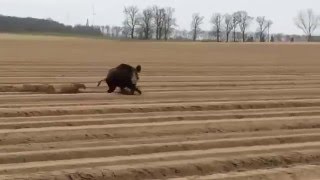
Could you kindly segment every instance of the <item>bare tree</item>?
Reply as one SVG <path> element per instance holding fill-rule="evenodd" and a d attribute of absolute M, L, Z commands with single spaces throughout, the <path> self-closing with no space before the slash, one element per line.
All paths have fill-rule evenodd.
<path fill-rule="evenodd" d="M 111 32 L 110 34 L 111 29 L 109 25 L 106 25 L 105 27 L 106 35 L 109 36 L 110 36 Z"/>
<path fill-rule="evenodd" d="M 320 17 L 317 17 L 314 13 L 312 9 L 308 9 L 304 11 L 300 11 L 295 19 L 295 23 L 298 28 L 300 29 L 306 34 L 308 42 L 309 41 L 311 41 L 312 35 L 313 33 L 317 28 L 320 22 Z"/>
<path fill-rule="evenodd" d="M 121 28 L 121 33 L 122 37 L 127 38 L 132 38 L 130 37 L 131 35 L 131 29 L 126 26 L 122 27 Z"/>
<path fill-rule="evenodd" d="M 176 24 L 176 20 L 173 16 L 174 10 L 175 12 L 174 8 L 169 7 L 165 9 L 164 22 L 164 39 L 167 40 L 171 33 L 173 29 L 173 26 L 177 25 Z"/>
<path fill-rule="evenodd" d="M 144 39 L 150 39 L 152 36 L 152 28 L 153 16 L 153 12 L 152 8 L 148 8 L 144 10 L 143 10 L 142 14 L 140 18 L 141 18 L 140 23 L 141 21 L 141 28 L 143 29 Z"/>
<path fill-rule="evenodd" d="M 268 39 L 268 42 L 270 42 L 270 29 L 273 23 L 271 20 L 268 20 L 267 23 L 267 29 L 268 37 L 267 35 Z"/>
<path fill-rule="evenodd" d="M 263 16 L 260 16 L 256 18 L 256 20 L 258 24 L 258 29 L 257 31 L 259 35 L 260 42 L 264 42 L 265 40 L 265 34 L 264 34 L 266 29 L 268 28 L 268 22 L 270 21 L 266 20 L 267 19 Z"/>
<path fill-rule="evenodd" d="M 233 13 L 232 18 L 233 35 L 233 39 L 235 43 L 236 41 L 236 30 L 240 21 L 240 16 L 239 12 L 235 12 L 237 13 Z"/>
<path fill-rule="evenodd" d="M 104 35 L 105 33 L 105 26 L 99 26 L 100 30 Z"/>
<path fill-rule="evenodd" d="M 117 26 L 113 26 L 111 29 L 111 36 L 115 38 L 118 38 L 120 34 L 120 33 L 123 29 L 121 27 Z"/>
<path fill-rule="evenodd" d="M 253 19 L 253 17 L 250 17 L 246 11 L 240 11 L 238 12 L 239 18 L 239 26 L 242 34 L 242 38 L 243 42 L 245 42 L 246 32 L 246 31 L 250 24 Z"/>
<path fill-rule="evenodd" d="M 199 13 L 195 13 L 194 15 L 193 13 L 191 27 L 192 27 L 193 41 L 196 41 L 198 34 L 201 30 L 200 26 L 203 22 L 204 18 L 202 15 L 201 17 Z"/>
<path fill-rule="evenodd" d="M 218 42 L 220 42 L 220 37 L 221 29 L 223 18 L 223 17 L 220 13 L 217 13 L 213 14 L 211 21 L 212 25 L 213 23 L 214 29 L 214 34 L 216 35 L 217 41 Z"/>
<path fill-rule="evenodd" d="M 142 26 L 138 26 L 135 31 L 136 35 L 136 38 L 141 39 L 145 39 L 144 32 L 144 28 Z"/>
<path fill-rule="evenodd" d="M 86 24 L 87 28 L 89 25 L 89 19 L 87 19 Z"/>
<path fill-rule="evenodd" d="M 124 13 L 126 17 L 125 22 L 124 20 L 124 25 L 130 28 L 130 34 L 132 39 L 134 38 L 134 34 L 136 26 L 139 24 L 138 17 L 138 7 L 134 6 L 129 6 L 124 8 Z"/>
<path fill-rule="evenodd" d="M 156 39 L 159 40 L 162 38 L 163 34 L 164 27 L 165 15 L 165 9 L 163 8 L 157 7 L 159 6 L 155 6 L 153 7 L 154 15 L 155 24 L 156 34 Z"/>
<path fill-rule="evenodd" d="M 226 42 L 230 41 L 229 40 L 229 36 L 233 28 L 233 20 L 232 22 L 233 18 L 232 15 L 228 14 L 225 14 L 224 17 L 225 28 L 226 38 Z"/>

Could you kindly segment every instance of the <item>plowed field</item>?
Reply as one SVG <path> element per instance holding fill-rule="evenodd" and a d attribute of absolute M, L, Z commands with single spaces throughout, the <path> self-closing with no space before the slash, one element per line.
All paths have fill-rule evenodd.
<path fill-rule="evenodd" d="M 85 84 L 88 88 L 79 94 L 54 94 L 19 92 L 0 92 L 0 179 L 87 180 L 159 179 L 180 180 L 245 180 L 249 179 L 314 180 L 320 177 L 320 44 L 244 44 L 172 42 L 116 41 L 59 37 L 24 36 L 1 34 L 0 39 L 0 86 L 20 86 L 24 84 L 32 84 L 47 83 L 57 85 L 75 82 Z M 134 96 L 122 95 L 118 93 L 106 94 L 106 84 L 96 87 L 98 81 L 106 75 L 107 70 L 121 63 L 128 63 L 134 66 L 138 64 L 143 65 L 139 85 L 143 94 Z"/>

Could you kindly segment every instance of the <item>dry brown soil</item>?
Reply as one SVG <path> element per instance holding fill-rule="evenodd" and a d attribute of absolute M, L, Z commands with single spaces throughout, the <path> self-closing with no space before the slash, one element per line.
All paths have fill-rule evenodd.
<path fill-rule="evenodd" d="M 0 92 L 0 179 L 87 180 L 159 179 L 182 180 L 192 179 L 201 180 L 255 180 L 259 179 L 304 180 L 314 180 L 320 177 L 320 44 L 244 44 L 172 42 L 116 41 L 60 37 L 28 36 L 1 34 L 0 39 L 0 86 L 20 86 L 24 84 L 50 83 L 57 86 L 69 83 L 84 83 L 88 88 L 81 94 L 52 94 L 25 92 Z M 105 76 L 108 69 L 121 63 L 142 64 L 141 80 L 139 85 L 144 94 L 132 96 L 106 93 L 106 84 L 96 88 L 97 82 Z"/>

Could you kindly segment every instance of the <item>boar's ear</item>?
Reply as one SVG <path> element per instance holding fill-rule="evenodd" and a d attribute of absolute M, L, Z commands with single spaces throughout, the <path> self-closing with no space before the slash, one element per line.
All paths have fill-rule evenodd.
<path fill-rule="evenodd" d="M 136 68 L 137 72 L 140 73 L 141 71 L 141 66 L 139 64 Z"/>

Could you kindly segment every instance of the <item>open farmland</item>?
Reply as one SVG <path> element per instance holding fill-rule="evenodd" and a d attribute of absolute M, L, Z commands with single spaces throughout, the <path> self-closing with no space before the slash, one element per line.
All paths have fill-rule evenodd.
<path fill-rule="evenodd" d="M 114 41 L 60 37 L 24 36 L 2 34 L 0 38 L 0 86 L 20 86 L 24 84 L 46 83 L 60 85 L 72 82 L 84 83 L 88 88 L 79 94 L 55 94 L 16 92 L 0 92 L 0 179 L 44 179 L 71 180 L 106 179 L 110 180 L 135 179 L 168 179 L 173 180 L 196 179 L 202 180 L 213 179 L 218 180 L 271 179 L 294 180 L 299 179 L 308 180 L 320 178 L 320 44 L 246 44 L 186 43 L 180 42 Z M 103 78 L 107 70 L 121 63 L 142 64 L 142 70 L 139 85 L 144 94 L 133 96 L 106 93 L 106 84 L 96 88 L 97 82 Z"/>

